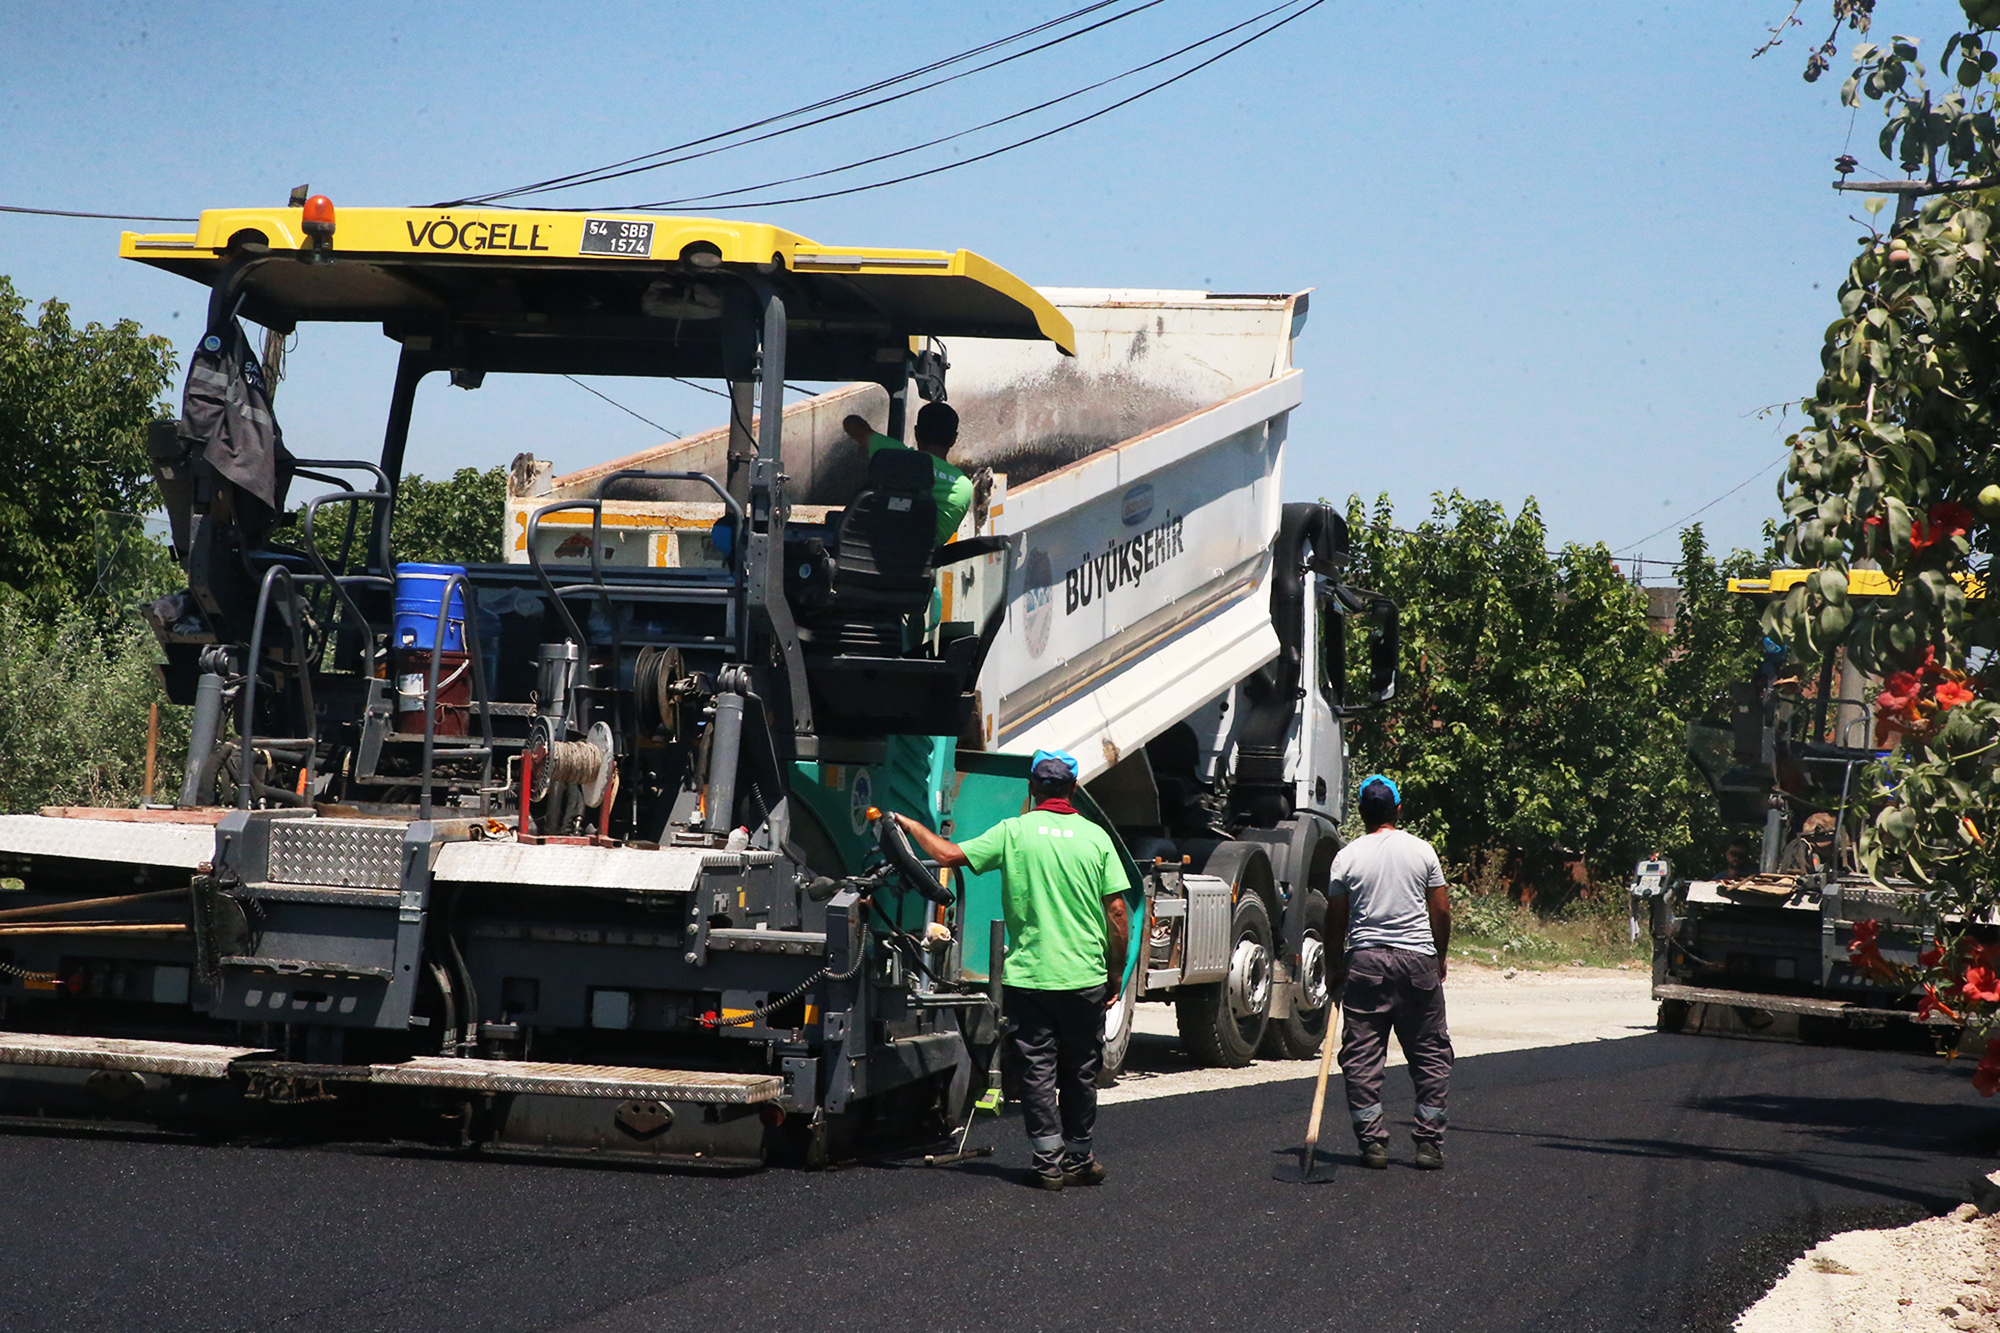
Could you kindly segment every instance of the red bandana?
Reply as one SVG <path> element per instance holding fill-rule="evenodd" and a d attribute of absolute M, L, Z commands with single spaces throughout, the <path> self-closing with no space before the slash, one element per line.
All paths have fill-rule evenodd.
<path fill-rule="evenodd" d="M 1039 812 L 1047 812 L 1062 815 L 1074 815 L 1078 813 L 1070 801 L 1064 798 L 1055 798 L 1046 801 L 1036 806 L 1035 810 Z"/>

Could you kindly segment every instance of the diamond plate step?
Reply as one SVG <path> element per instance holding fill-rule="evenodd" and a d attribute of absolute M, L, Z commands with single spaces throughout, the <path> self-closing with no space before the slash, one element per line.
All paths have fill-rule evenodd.
<path fill-rule="evenodd" d="M 246 1056 L 271 1054 L 263 1049 L 188 1043 L 25 1033 L 0 1033 L 0 1064 L 98 1069 L 221 1079 L 227 1077 L 232 1061 Z"/>
<path fill-rule="evenodd" d="M 628 1097 L 705 1103 L 748 1104 L 777 1101 L 783 1092 L 783 1078 L 777 1075 L 434 1057 L 422 1057 L 398 1063 L 371 1066 L 371 1082 L 380 1085 L 436 1087 L 485 1092 L 524 1093 L 594 1097 Z"/>

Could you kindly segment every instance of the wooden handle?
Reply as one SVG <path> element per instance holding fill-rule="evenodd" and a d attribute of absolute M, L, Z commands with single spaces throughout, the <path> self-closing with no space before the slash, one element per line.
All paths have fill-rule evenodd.
<path fill-rule="evenodd" d="M 1303 1171 L 1310 1172 L 1320 1132 L 1328 1082 L 1334 1053 L 1339 1037 L 1340 1008 L 1337 999 L 1329 1001 L 1329 1023 L 1323 1043 L 1308 1130 L 1301 1165 Z"/>

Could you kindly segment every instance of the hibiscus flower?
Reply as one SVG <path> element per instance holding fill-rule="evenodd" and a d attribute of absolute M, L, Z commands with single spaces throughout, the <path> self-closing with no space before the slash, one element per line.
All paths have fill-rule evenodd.
<path fill-rule="evenodd" d="M 1990 1097 L 2000 1090 L 2000 1037 L 1988 1041 L 1986 1051 L 1975 1072 L 1973 1083 L 1976 1090 L 1983 1096 Z"/>

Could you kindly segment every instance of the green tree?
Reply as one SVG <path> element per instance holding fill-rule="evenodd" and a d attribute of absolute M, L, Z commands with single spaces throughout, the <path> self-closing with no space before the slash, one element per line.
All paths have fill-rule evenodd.
<path fill-rule="evenodd" d="M 429 481 L 420 475 L 405 476 L 399 486 L 391 529 L 392 549 L 396 560 L 453 564 L 500 562 L 507 469 L 497 467 L 484 471 L 461 467 L 447 480 Z"/>
<path fill-rule="evenodd" d="M 1914 37 L 1857 45 L 1842 102 L 1877 101 L 1886 113 L 1877 146 L 1902 174 L 1947 182 L 1940 192 L 1905 196 L 1886 229 L 1871 225 L 1850 265 L 1822 349 L 1822 375 L 1802 405 L 1809 424 L 1793 438 L 1783 538 L 1790 558 L 1814 570 L 1804 585 L 1770 612 L 1770 627 L 1806 659 L 1841 648 L 1885 678 L 1877 713 L 1901 732 L 1870 796 L 1871 820 L 1859 846 L 1871 875 L 1906 877 L 1925 889 L 1940 908 L 1975 920 L 2000 902 L 2000 707 L 1993 653 L 2000 645 L 2000 600 L 1987 594 L 2000 541 L 2000 272 L 1990 248 L 2000 241 L 2000 2 L 1961 0 L 1969 24 L 1941 43 L 1936 88 Z M 1992 1015 L 2000 986 L 1975 988 L 1944 959 L 1931 974 L 1971 1016 Z M 1894 596 L 1849 600 L 1850 576 L 1875 566 L 1895 580 Z M 1869 6 L 1841 0 L 1834 14 L 1865 31 Z M 1814 80 L 1833 54 L 1829 40 L 1805 71 Z M 1879 219 L 1887 192 L 1866 202 Z"/>
<path fill-rule="evenodd" d="M 134 618 L 106 629 L 75 611 L 64 610 L 50 623 L 39 622 L 19 603 L 0 603 L 0 812 L 30 812 L 46 804 L 113 805 L 135 803 L 142 791 L 148 704 L 162 703 L 156 796 L 169 800 L 177 793 L 187 741 L 186 710 L 166 706 L 154 665 L 158 653 L 152 634 Z"/>
<path fill-rule="evenodd" d="M 1720 563 L 1710 557 L 1702 525 L 1695 523 L 1681 533 L 1681 559 L 1674 572 L 1682 594 L 1675 616 L 1673 649 L 1665 666 L 1665 690 L 1677 709 L 1691 720 L 1728 712 L 1731 687 L 1747 678 L 1756 664 L 1761 638 L 1759 601 L 1728 591 L 1730 578 L 1767 573 L 1770 565 L 1739 550 Z"/>
<path fill-rule="evenodd" d="M 59 606 L 103 601 L 106 594 L 106 569 L 134 560 L 151 567 L 150 552 L 131 544 L 119 523 L 107 534 L 105 515 L 135 515 L 155 505 L 144 439 L 146 422 L 172 411 L 160 401 L 176 365 L 168 339 L 144 334 L 133 320 L 76 329 L 66 304 L 50 299 L 31 322 L 10 280 L 0 275 L 0 471 L 9 481 L 0 491 L 0 582 L 28 599 L 37 614 L 49 618 Z"/>
<path fill-rule="evenodd" d="M 1412 532 L 1398 529 L 1385 499 L 1369 513 L 1351 499 L 1348 517 L 1355 541 L 1354 581 L 1387 594 L 1402 604 L 1402 668 L 1393 707 L 1363 716 L 1353 734 L 1357 763 L 1396 774 L 1422 827 L 1460 863 L 1479 853 L 1518 854 L 1529 876 L 1545 882 L 1556 863 L 1577 852 L 1600 874 L 1623 874 L 1640 855 L 1688 846 L 1696 786 L 1687 764 L 1683 720 L 1668 695 L 1669 644 L 1647 628 L 1645 596 L 1622 578 L 1604 547 L 1571 545 L 1551 556 L 1544 524 L 1532 499 L 1511 520 L 1498 503 L 1437 496 L 1430 516 Z"/>

